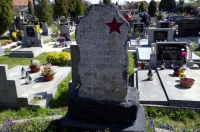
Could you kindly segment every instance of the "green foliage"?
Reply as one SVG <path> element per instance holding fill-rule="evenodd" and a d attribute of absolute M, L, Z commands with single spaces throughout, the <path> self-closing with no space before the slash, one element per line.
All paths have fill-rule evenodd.
<path fill-rule="evenodd" d="M 1 24 L 0 29 L 0 35 L 3 35 L 6 31 L 8 26 L 12 24 L 13 22 L 14 17 L 13 16 L 13 10 L 12 12 L 13 6 L 13 0 L 0 0 L 0 20 Z"/>
<path fill-rule="evenodd" d="M 57 65 L 66 65 L 69 61 L 70 59 L 71 61 L 71 56 L 69 52 L 53 52 L 48 54 L 46 59 L 48 60 L 46 61 L 50 60 L 52 64 Z"/>
<path fill-rule="evenodd" d="M 75 11 L 76 4 L 76 0 L 68 0 L 69 5 L 68 12 L 70 13 L 74 11 Z"/>
<path fill-rule="evenodd" d="M 53 22 L 53 17 L 52 19 L 53 13 L 53 9 L 52 5 L 49 0 L 37 0 L 38 4 L 36 5 L 35 6 L 35 11 L 36 15 L 39 20 L 45 20 L 48 25 L 51 25 Z"/>
<path fill-rule="evenodd" d="M 194 51 L 199 47 L 196 41 L 192 41 L 194 42 L 191 42 L 189 48 L 192 53 Z"/>
<path fill-rule="evenodd" d="M 70 13 L 72 17 L 82 16 L 84 13 L 84 6 L 82 0 L 74 0 L 76 3 L 75 10 L 71 12 Z"/>
<path fill-rule="evenodd" d="M 144 2 L 141 2 L 139 5 L 139 11 L 143 12 L 146 11 L 146 4 L 145 6 Z"/>
<path fill-rule="evenodd" d="M 103 0 L 103 4 L 110 4 L 111 2 L 111 0 Z"/>
<path fill-rule="evenodd" d="M 156 11 L 157 7 L 157 3 L 153 0 L 151 0 L 149 4 L 148 12 L 150 16 L 150 17 L 154 17 L 154 15 Z"/>
<path fill-rule="evenodd" d="M 160 4 L 159 5 L 159 11 L 166 11 L 166 9 L 167 5 L 166 0 L 161 0 Z"/>
<path fill-rule="evenodd" d="M 29 0 L 28 3 L 28 13 L 32 15 L 34 15 L 33 7 L 31 1 Z"/>
<path fill-rule="evenodd" d="M 69 5 L 68 0 L 55 0 L 54 14 L 61 16 L 64 16 L 62 15 L 67 16 L 68 15 Z"/>

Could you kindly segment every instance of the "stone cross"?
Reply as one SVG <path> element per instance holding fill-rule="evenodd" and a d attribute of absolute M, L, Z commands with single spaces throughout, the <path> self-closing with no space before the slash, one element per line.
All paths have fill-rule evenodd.
<path fill-rule="evenodd" d="M 119 11 L 118 13 L 116 7 L 112 7 L 113 5 L 108 4 L 107 6 L 103 5 L 91 6 L 88 15 L 82 18 L 79 23 L 77 27 L 76 36 L 77 43 L 80 51 L 80 59 L 78 65 L 78 74 L 79 72 L 81 82 L 79 92 L 79 97 L 92 98 L 96 100 L 104 100 L 125 101 L 125 97 L 127 92 L 127 76 L 128 66 L 127 55 L 126 42 L 128 34 L 129 28 L 129 23 L 125 19 Z"/>

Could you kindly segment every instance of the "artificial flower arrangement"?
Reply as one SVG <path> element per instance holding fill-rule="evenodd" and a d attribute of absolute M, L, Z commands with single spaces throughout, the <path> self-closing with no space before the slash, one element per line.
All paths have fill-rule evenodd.
<path fill-rule="evenodd" d="M 52 65 L 51 64 L 47 64 L 43 66 L 41 70 L 41 76 L 48 77 L 54 76 L 56 72 L 54 70 Z"/>
<path fill-rule="evenodd" d="M 180 66 L 175 65 L 174 67 L 173 65 L 173 70 L 179 72 L 179 70 Z"/>
<path fill-rule="evenodd" d="M 17 37 L 17 32 L 12 32 L 12 36 L 15 40 Z"/>

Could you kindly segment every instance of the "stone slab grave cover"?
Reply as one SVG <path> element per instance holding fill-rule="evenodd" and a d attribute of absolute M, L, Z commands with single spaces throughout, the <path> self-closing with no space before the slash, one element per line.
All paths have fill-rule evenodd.
<path fill-rule="evenodd" d="M 173 28 L 158 28 L 154 29 L 149 29 L 148 45 L 151 46 L 151 43 L 159 42 L 168 41 L 166 42 L 171 42 L 175 41 L 173 39 Z"/>
<path fill-rule="evenodd" d="M 77 26 L 76 34 L 76 38 L 80 53 L 80 59 L 78 63 L 78 73 L 80 77 L 80 86 L 70 93 L 68 100 L 68 111 L 66 117 L 61 124 L 69 128 L 74 128 L 96 130 L 104 130 L 108 128 L 112 131 L 145 131 L 145 120 L 143 110 L 139 103 L 139 95 L 137 88 L 129 87 L 127 75 L 128 69 L 128 62 L 126 44 L 129 29 L 129 25 L 128 23 L 118 9 L 113 4 L 100 5 L 91 5 L 87 15 L 82 18 Z"/>
<path fill-rule="evenodd" d="M 200 20 L 198 19 L 182 19 L 178 21 L 178 35 L 181 36 L 188 36 L 186 37 L 193 36 L 200 36 L 199 31 L 200 33 Z"/>

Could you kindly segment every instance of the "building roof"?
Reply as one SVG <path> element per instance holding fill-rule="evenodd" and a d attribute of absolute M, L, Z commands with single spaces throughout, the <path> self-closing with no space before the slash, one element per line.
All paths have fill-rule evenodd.
<path fill-rule="evenodd" d="M 21 6 L 28 5 L 28 2 L 29 0 L 13 0 L 14 4 L 14 6 Z M 32 2 L 33 4 L 33 0 L 30 0 Z"/>

